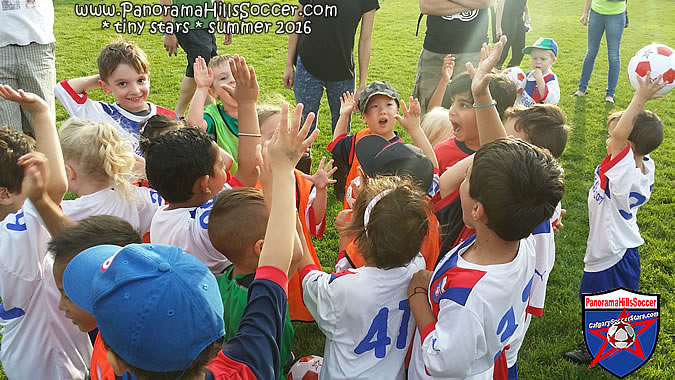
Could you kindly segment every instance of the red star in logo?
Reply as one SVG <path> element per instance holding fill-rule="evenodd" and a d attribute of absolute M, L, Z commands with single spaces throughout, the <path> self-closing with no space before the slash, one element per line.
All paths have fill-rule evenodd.
<path fill-rule="evenodd" d="M 588 368 L 592 367 L 601 361 L 605 359 L 613 356 L 620 351 L 625 350 L 638 357 L 646 361 L 639 339 L 640 334 L 647 329 L 659 319 L 655 318 L 652 318 L 646 320 L 629 323 L 625 322 L 620 323 L 621 326 L 630 325 L 635 331 L 635 337 L 632 345 L 622 349 L 616 348 L 609 344 L 607 337 L 607 332 L 611 326 L 598 329 L 589 330 L 587 331 L 603 340 L 603 344 L 597 352 L 592 362 Z M 618 317 L 617 319 L 629 318 L 630 314 L 624 309 Z"/>

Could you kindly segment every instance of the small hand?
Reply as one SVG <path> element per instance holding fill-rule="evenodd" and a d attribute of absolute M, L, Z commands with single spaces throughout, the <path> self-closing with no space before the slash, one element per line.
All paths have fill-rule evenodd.
<path fill-rule="evenodd" d="M 42 198 L 46 193 L 46 186 L 49 176 L 49 172 L 47 162 L 47 157 L 43 154 L 39 152 L 31 152 L 19 158 L 17 163 L 24 168 L 24 178 L 22 184 L 22 192 L 28 196 L 32 201 L 36 201 Z"/>
<path fill-rule="evenodd" d="M 314 184 L 317 189 L 323 189 L 327 188 L 328 184 L 333 184 L 338 181 L 329 178 L 336 172 L 338 167 L 332 168 L 333 160 L 329 160 L 324 167 L 325 160 L 325 156 L 323 156 L 320 161 L 317 168 L 316 172 L 312 175 L 302 174 L 302 177 L 309 180 Z"/>
<path fill-rule="evenodd" d="M 167 52 L 169 57 L 173 55 L 177 57 L 177 53 L 178 43 L 175 34 L 165 34 L 164 39 L 164 47 Z"/>
<path fill-rule="evenodd" d="M 410 100 L 410 108 L 408 109 L 404 101 L 401 99 L 401 109 L 402 115 L 396 115 L 394 116 L 409 134 L 413 131 L 420 127 L 420 123 L 421 107 L 419 101 L 411 96 L 409 102 Z"/>
<path fill-rule="evenodd" d="M 340 104 L 341 104 L 339 112 L 340 116 L 348 117 L 353 112 L 356 107 L 357 102 L 355 98 L 351 92 L 348 91 L 343 93 L 343 94 L 340 98 Z"/>
<path fill-rule="evenodd" d="M 636 76 L 639 86 L 635 93 L 634 97 L 644 102 L 651 99 L 658 98 L 662 97 L 664 95 L 657 95 L 657 92 L 664 88 L 667 84 L 663 79 L 662 74 L 653 80 L 650 79 L 650 71 L 643 77 Z"/>
<path fill-rule="evenodd" d="M 268 145 L 266 143 L 263 148 L 260 144 L 256 146 L 256 159 L 258 175 L 263 189 L 265 191 L 269 191 L 271 195 L 272 187 L 272 171 L 267 158 L 267 149 Z"/>
<path fill-rule="evenodd" d="M 533 69 L 530 75 L 533 78 L 537 81 L 542 81 L 544 80 L 542 71 L 539 69 Z"/>
<path fill-rule="evenodd" d="M 562 216 L 566 214 L 566 210 L 565 209 L 561 209 L 561 212 L 559 217 L 557 220 L 553 222 L 552 227 L 554 233 L 556 234 L 560 232 L 564 227 L 562 221 Z"/>
<path fill-rule="evenodd" d="M 350 185 L 352 192 L 352 197 L 354 200 L 358 199 L 358 195 L 360 194 L 361 189 L 368 185 L 368 177 L 360 166 L 356 168 L 359 174 L 359 179 L 357 183 L 354 179 Z"/>
<path fill-rule="evenodd" d="M 286 66 L 286 67 L 283 74 L 283 78 L 284 86 L 288 89 L 293 89 L 294 77 L 294 69 L 292 65 L 288 66 Z"/>
<path fill-rule="evenodd" d="M 302 103 L 296 105 L 294 116 L 292 121 L 289 125 L 288 118 L 288 104 L 282 105 L 281 121 L 272 138 L 267 144 L 267 153 L 270 163 L 271 169 L 273 173 L 287 171 L 291 171 L 296 165 L 302 155 L 316 138 L 320 130 L 316 129 L 309 135 L 310 128 L 315 117 L 314 113 L 309 113 L 306 118 L 304 125 L 300 128 L 303 107 Z"/>
<path fill-rule="evenodd" d="M 258 98 L 259 88 L 255 72 L 252 66 L 247 66 L 244 57 L 235 54 L 234 58 L 229 62 L 231 71 L 236 83 L 235 89 L 225 83 L 220 86 L 227 91 L 240 105 L 244 103 L 256 103 Z"/>
<path fill-rule="evenodd" d="M 428 292 L 429 286 L 430 281 L 433 273 L 430 271 L 423 269 L 421 269 L 414 274 L 409 284 L 408 291 L 408 295 L 411 295 L 416 292 L 420 292 L 419 288 L 423 289 Z"/>
<path fill-rule="evenodd" d="M 49 108 L 48 104 L 42 98 L 35 94 L 21 90 L 16 91 L 9 86 L 5 85 L 0 85 L 0 97 L 4 98 L 4 99 L 18 103 L 20 106 L 31 114 L 39 112 L 47 112 Z"/>
<path fill-rule="evenodd" d="M 507 41 L 507 36 L 502 36 L 498 42 L 494 45 L 494 49 L 490 49 L 489 45 L 483 44 L 481 51 L 481 58 L 477 68 L 474 68 L 470 62 L 467 62 L 466 66 L 469 74 L 472 79 L 472 83 L 471 87 L 474 98 L 484 95 L 489 92 L 488 88 L 490 81 L 494 76 L 492 72 L 498 61 L 504 46 Z"/>
<path fill-rule="evenodd" d="M 194 79 L 195 83 L 198 88 L 210 88 L 213 83 L 214 75 L 211 69 L 208 68 L 204 59 L 199 55 L 195 60 L 193 65 Z"/>
<path fill-rule="evenodd" d="M 444 57 L 443 61 L 442 72 L 442 80 L 445 82 L 449 82 L 451 79 L 454 71 L 455 63 L 455 57 L 450 54 L 449 54 Z"/>

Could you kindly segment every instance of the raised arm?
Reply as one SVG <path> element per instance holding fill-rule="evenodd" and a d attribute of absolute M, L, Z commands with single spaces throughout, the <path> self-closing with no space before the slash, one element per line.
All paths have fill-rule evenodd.
<path fill-rule="evenodd" d="M 62 152 L 55 124 L 50 114 L 49 107 L 45 101 L 37 95 L 30 93 L 26 93 L 21 90 L 17 92 L 8 86 L 0 85 L 0 96 L 8 100 L 16 102 L 25 110 L 32 114 L 37 150 L 45 155 L 47 160 L 47 166 L 51 174 L 46 185 L 46 191 L 49 196 L 56 204 L 60 203 L 67 190 L 68 186 Z"/>
<path fill-rule="evenodd" d="M 99 74 L 90 76 L 82 77 L 66 80 L 68 84 L 76 93 L 81 94 L 91 90 L 100 88 L 100 78 Z"/>
<path fill-rule="evenodd" d="M 451 80 L 454 71 L 455 59 L 450 53 L 444 57 L 443 61 L 443 65 L 441 69 L 441 78 L 434 92 L 428 102 L 426 111 L 429 112 L 434 108 L 442 105 L 442 101 L 446 91 L 447 87 Z"/>
<path fill-rule="evenodd" d="M 465 178 L 466 172 L 473 162 L 474 155 L 472 154 L 458 162 L 454 165 L 450 167 L 440 176 L 439 187 L 440 197 L 443 198 L 453 193 L 461 184 Z"/>
<path fill-rule="evenodd" d="M 213 72 L 208 68 L 204 59 L 200 56 L 196 58 L 196 59 L 193 65 L 195 83 L 197 87 L 191 101 L 187 117 L 188 126 L 198 127 L 205 131 L 208 129 L 208 125 L 204 117 L 204 108 L 206 100 L 208 96 L 209 89 L 213 83 Z"/>
<path fill-rule="evenodd" d="M 651 82 L 649 78 L 649 73 L 643 78 L 638 76 L 637 79 L 639 86 L 635 92 L 631 102 L 616 124 L 612 131 L 611 129 L 607 145 L 609 153 L 612 159 L 620 153 L 626 146 L 629 137 L 632 131 L 635 118 L 644 108 L 645 103 L 649 100 L 661 96 L 656 94 L 659 90 L 663 88 L 666 84 L 661 75 Z"/>
<path fill-rule="evenodd" d="M 420 12 L 427 15 L 431 15 L 446 16 L 470 10 L 477 9 L 487 8 L 493 4 L 495 0 L 423 0 L 419 0 L 419 4 Z"/>
<path fill-rule="evenodd" d="M 373 9 L 362 15 L 358 49 L 359 80 L 359 84 L 354 98 L 358 99 L 361 92 L 366 87 L 371 53 L 373 28 L 376 9 Z"/>
<path fill-rule="evenodd" d="M 333 132 L 332 141 L 338 137 L 342 135 L 347 133 L 349 122 L 349 117 L 356 107 L 357 100 L 351 92 L 347 91 L 341 96 L 340 101 L 341 106 L 339 112 L 339 118 L 336 124 L 335 130 Z M 360 111 L 365 112 L 365 109 Z"/>
<path fill-rule="evenodd" d="M 336 181 L 329 178 L 337 171 L 337 167 L 332 168 L 333 160 L 329 160 L 325 165 L 325 155 L 320 161 L 316 171 L 313 175 L 302 174 L 302 177 L 309 180 L 314 184 L 315 192 L 315 197 L 311 207 L 314 215 L 314 220 L 316 224 L 323 223 L 326 214 L 327 196 L 327 185 L 336 183 Z M 300 211 L 304 214 L 304 209 Z"/>
<path fill-rule="evenodd" d="M 432 146 L 422 129 L 420 125 L 420 119 L 421 109 L 419 101 L 411 96 L 410 99 L 410 109 L 407 108 L 405 102 L 401 100 L 401 110 L 403 115 L 395 115 L 395 117 L 406 130 L 413 141 L 413 144 L 422 150 L 427 158 L 432 162 L 434 168 L 438 169 L 439 165 L 434 151 Z"/>
<path fill-rule="evenodd" d="M 283 78 L 284 86 L 289 89 L 293 89 L 294 77 L 294 64 L 296 60 L 297 50 L 298 34 L 293 33 L 289 35 L 287 59 L 284 73 L 283 74 Z M 302 10 L 302 5 L 298 3 L 298 8 L 294 16 L 293 21 L 298 22 L 303 20 L 303 16 L 301 16 Z"/>

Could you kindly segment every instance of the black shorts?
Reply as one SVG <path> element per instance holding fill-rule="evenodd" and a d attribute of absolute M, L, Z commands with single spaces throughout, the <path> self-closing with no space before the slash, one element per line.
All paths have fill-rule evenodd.
<path fill-rule="evenodd" d="M 176 36 L 179 46 L 187 53 L 187 64 L 185 76 L 190 77 L 194 77 L 193 65 L 197 57 L 200 56 L 205 60 L 207 65 L 209 62 L 211 57 L 218 55 L 215 35 L 210 33 L 204 29 L 198 29 L 183 33 L 177 33 Z"/>

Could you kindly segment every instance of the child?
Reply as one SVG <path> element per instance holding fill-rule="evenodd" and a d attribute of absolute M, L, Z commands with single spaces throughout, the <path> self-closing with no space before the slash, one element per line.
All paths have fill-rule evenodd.
<path fill-rule="evenodd" d="M 65 214 L 76 221 L 92 215 L 111 215 L 118 216 L 126 220 L 143 235 L 149 232 L 152 219 L 157 209 L 164 203 L 156 191 L 143 187 L 135 187 L 130 184 L 136 175 L 133 171 L 136 157 L 128 140 L 122 139 L 115 128 L 106 122 L 95 123 L 71 118 L 64 123 L 59 131 L 59 135 L 68 179 L 69 191 L 79 195 L 78 199 L 62 201 L 61 206 Z"/>
<path fill-rule="evenodd" d="M 455 57 L 449 54 L 443 58 L 443 62 L 441 70 L 441 78 L 436 88 L 429 101 L 425 110 L 427 112 L 429 112 L 435 108 L 442 107 L 443 102 L 447 87 L 451 80 L 454 71 L 455 61 Z"/>
<path fill-rule="evenodd" d="M 63 289 L 63 276 L 68 263 L 78 254 L 88 248 L 104 244 L 109 244 L 121 246 L 142 243 L 139 233 L 126 221 L 118 217 L 106 215 L 98 215 L 84 218 L 76 224 L 70 225 L 59 233 L 53 233 L 48 246 L 49 251 L 53 253 L 54 259 L 53 274 L 56 286 L 60 293 L 59 309 L 83 332 L 89 332 L 96 329 L 96 320 L 92 314 L 81 309 L 68 298 Z M 94 344 L 90 365 L 91 380 L 115 380 L 113 369 L 107 361 L 107 351 L 98 331 Z M 69 224 L 67 220 L 63 224 Z"/>
<path fill-rule="evenodd" d="M 427 232 L 427 218 L 428 202 L 415 183 L 407 179 L 391 176 L 376 178 L 363 187 L 359 194 L 347 229 L 355 238 L 356 243 L 366 262 L 364 267 L 331 274 L 319 270 L 303 255 L 300 273 L 303 285 L 303 298 L 319 327 L 326 336 L 326 341 L 321 378 L 342 379 L 366 378 L 405 379 L 404 363 L 414 326 L 411 320 L 406 297 L 406 281 L 418 270 L 425 267 L 424 259 L 419 252 L 420 246 Z"/>
<path fill-rule="evenodd" d="M 322 268 L 316 252 L 311 237 L 322 238 L 326 224 L 327 187 L 331 183 L 336 183 L 329 178 L 338 168 L 332 168 L 332 159 L 326 165 L 323 156 L 315 173 L 311 176 L 305 174 L 299 170 L 294 170 L 296 190 L 295 194 L 297 213 L 301 223 L 303 236 L 308 248 L 309 253 L 317 267 Z M 273 97 L 257 107 L 258 116 L 261 134 L 261 141 L 263 145 L 271 139 L 280 124 L 282 106 L 276 106 Z M 297 275 L 293 275 L 289 280 L 288 294 L 290 319 L 295 321 L 299 320 L 309 322 L 314 320 L 302 301 L 302 285 Z M 283 104 L 283 98 L 278 100 Z M 263 191 L 271 191 L 268 185 L 268 189 Z"/>
<path fill-rule="evenodd" d="M 541 148 L 546 148 L 556 160 L 562 155 L 567 143 L 569 128 L 566 123 L 566 118 L 562 110 L 558 106 L 547 104 L 538 104 L 527 108 L 520 106 L 509 108 L 504 115 L 505 121 L 504 125 L 507 135 L 521 139 Z"/>
<path fill-rule="evenodd" d="M 249 298 L 237 335 L 220 350 L 220 341 L 225 332 L 223 326 L 223 307 L 216 281 L 205 266 L 178 248 L 159 245 L 100 246 L 88 249 L 76 256 L 67 266 L 63 278 L 64 289 L 68 297 L 83 310 L 93 313 L 108 349 L 108 358 L 117 376 L 128 370 L 143 379 L 153 376 L 161 378 L 215 379 L 236 378 L 279 379 L 279 351 L 286 307 L 286 284 L 292 256 L 294 212 L 292 171 L 303 152 L 317 136 L 317 130 L 306 139 L 311 122 L 300 128 L 300 118 L 296 117 L 291 124 L 285 122 L 267 147 L 265 160 L 271 167 L 274 183 L 269 221 L 264 240 L 273 243 L 263 245 L 255 278 L 249 287 Z M 147 307 L 145 315 L 138 314 L 139 307 Z"/>
<path fill-rule="evenodd" d="M 97 60 L 99 73 L 95 75 L 67 80 L 58 83 L 54 91 L 56 97 L 66 110 L 70 116 L 95 122 L 108 122 L 117 127 L 120 134 L 130 139 L 137 149 L 138 122 L 156 114 L 163 114 L 177 119 L 176 114 L 170 110 L 147 102 L 150 88 L 149 77 L 149 63 L 145 54 L 137 45 L 129 41 L 121 40 L 107 45 L 101 52 Z M 110 104 L 100 101 L 94 101 L 88 98 L 87 91 L 100 88 L 106 93 L 114 96 L 116 103 Z"/>
<path fill-rule="evenodd" d="M 233 57 L 228 54 L 212 57 L 207 68 L 204 58 L 198 57 L 194 64 L 194 79 L 197 86 L 190 105 L 187 122 L 189 126 L 199 127 L 212 136 L 218 145 L 235 158 L 231 173 L 236 173 L 238 168 L 237 148 L 239 139 L 239 107 L 237 101 L 232 97 L 230 89 L 236 87 L 237 83 L 228 63 Z M 209 104 L 204 106 L 208 95 L 220 100 L 223 105 Z"/>
<path fill-rule="evenodd" d="M 448 117 L 448 110 L 442 107 L 435 107 L 423 116 L 421 122 L 421 126 L 427 138 L 433 147 L 444 141 L 451 139 L 454 137 L 452 126 Z"/>
<path fill-rule="evenodd" d="M 242 315 L 247 304 L 248 288 L 255 276 L 261 250 L 264 244 L 265 231 L 267 227 L 267 212 L 262 191 L 254 188 L 239 188 L 220 193 L 215 199 L 209 219 L 209 236 L 213 245 L 232 263 L 217 279 L 224 307 L 225 335 L 225 343 L 233 338 L 237 333 Z M 291 351 L 294 335 L 294 329 L 286 309 L 284 330 L 281 342 L 281 370 L 293 359 Z"/>
<path fill-rule="evenodd" d="M 39 204 L 27 199 L 31 190 L 24 180 L 26 171 L 34 171 L 36 166 L 51 171 L 52 176 L 44 185 L 46 193 L 43 198 L 49 198 L 54 202 L 60 202 L 68 187 L 56 128 L 51 117 L 47 103 L 36 95 L 13 90 L 4 84 L 0 89 L 0 97 L 15 102 L 32 115 L 36 140 L 5 127 L 0 128 L 0 299 L 0 324 L 2 328 L 2 348 L 0 352 L 0 360 L 4 372 L 10 379 L 86 379 L 88 358 L 91 354 L 91 344 L 86 334 L 79 331 L 58 309 L 58 292 L 54 285 L 51 268 L 53 262 L 47 252 L 46 244 L 50 237 L 36 209 Z"/>
<path fill-rule="evenodd" d="M 585 266 L 579 293 L 582 303 L 584 294 L 598 293 L 621 287 L 637 291 L 640 278 L 640 262 L 638 254 L 638 247 L 643 244 L 636 221 L 636 214 L 639 208 L 650 199 L 654 182 L 655 165 L 649 154 L 663 142 L 664 128 L 658 116 L 652 112 L 644 110 L 644 105 L 648 100 L 657 97 L 656 92 L 665 86 L 665 82 L 660 75 L 656 80 L 652 81 L 638 77 L 639 87 L 627 109 L 622 113 L 611 115 L 608 120 L 607 155 L 595 171 L 594 183 L 589 192 L 588 200 L 590 229 L 584 261 Z M 562 355 L 576 363 L 590 363 L 592 358 L 584 345 L 579 349 L 568 352 Z"/>
<path fill-rule="evenodd" d="M 560 89 L 557 77 L 550 69 L 557 59 L 558 47 L 555 41 L 550 38 L 539 38 L 535 43 L 530 46 L 526 47 L 522 50 L 523 54 L 530 54 L 532 70 L 526 73 L 526 80 L 524 83 L 524 89 L 519 95 L 515 105 L 521 105 L 529 107 L 535 104 L 539 104 L 546 103 L 556 105 L 560 99 Z"/>
<path fill-rule="evenodd" d="M 259 142 L 260 136 L 255 106 L 258 94 L 258 86 L 253 69 L 248 67 L 243 57 L 236 56 L 229 63 L 239 84 L 232 92 L 239 105 L 240 127 L 244 139 L 238 146 L 240 161 L 240 168 L 232 179 L 226 169 L 226 163 L 218 147 L 205 132 L 196 128 L 182 128 L 161 136 L 150 142 L 145 152 L 146 160 L 146 172 L 150 185 L 169 203 L 159 209 L 152 220 L 150 235 L 151 242 L 178 246 L 196 257 L 210 268 L 214 274 L 221 274 L 229 264 L 228 260 L 212 246 L 208 236 L 208 218 L 214 198 L 228 182 L 226 187 L 254 186 L 258 178 L 255 163 L 255 147 Z"/>

